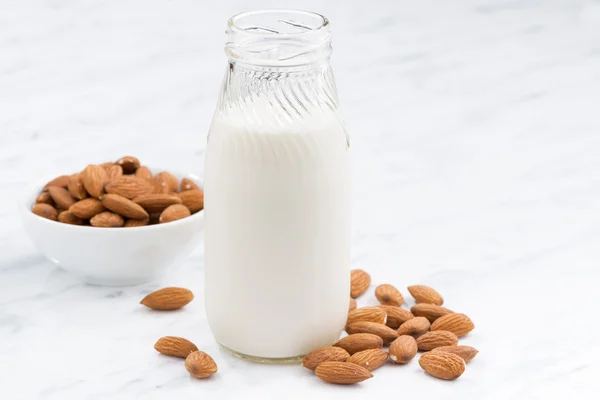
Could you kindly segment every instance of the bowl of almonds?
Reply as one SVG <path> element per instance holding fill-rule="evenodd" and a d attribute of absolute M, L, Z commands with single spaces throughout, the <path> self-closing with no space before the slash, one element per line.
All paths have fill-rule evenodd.
<path fill-rule="evenodd" d="M 143 166 L 136 157 L 126 156 L 114 162 L 87 165 L 82 170 L 63 175 L 43 179 L 27 187 L 19 208 L 25 229 L 36 247 L 51 261 L 62 268 L 79 276 L 88 283 L 103 285 L 118 286 L 141 284 L 160 279 L 188 255 L 201 242 L 204 220 L 204 193 L 198 177 L 192 174 L 185 174 Z"/>

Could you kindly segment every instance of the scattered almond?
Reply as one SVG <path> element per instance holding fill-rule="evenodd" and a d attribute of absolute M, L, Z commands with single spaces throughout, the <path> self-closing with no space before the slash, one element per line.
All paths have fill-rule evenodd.
<path fill-rule="evenodd" d="M 186 305 L 193 300 L 194 296 L 190 290 L 176 287 L 168 287 L 153 292 L 147 295 L 140 303 L 152 309 L 159 310 L 173 310 L 178 309 Z"/>
<path fill-rule="evenodd" d="M 195 190 L 200 190 L 200 187 L 192 180 L 188 178 L 184 178 L 181 180 L 180 187 L 180 191 Z"/>
<path fill-rule="evenodd" d="M 431 326 L 431 331 L 443 330 L 452 332 L 457 335 L 455 336 L 462 337 L 466 335 L 474 329 L 474 325 L 470 318 L 464 314 L 460 313 L 452 313 L 443 316 L 435 320 Z"/>
<path fill-rule="evenodd" d="M 437 378 L 447 380 L 452 380 L 461 376 L 465 369 L 465 362 L 462 358 L 455 354 L 444 352 L 429 352 L 422 355 L 419 360 L 419 364 L 425 372 Z"/>
<path fill-rule="evenodd" d="M 85 221 L 82 219 L 76 216 L 71 212 L 67 210 L 66 211 L 62 211 L 58 216 L 58 221 L 64 223 L 74 225 L 84 225 Z"/>
<path fill-rule="evenodd" d="M 75 201 L 71 195 L 68 190 L 62 187 L 55 186 L 51 186 L 47 189 L 49 193 L 57 207 L 61 209 L 68 209 L 71 205 L 75 203 Z"/>
<path fill-rule="evenodd" d="M 349 311 L 355 310 L 357 307 L 357 303 L 355 299 L 351 297 L 350 296 Z"/>
<path fill-rule="evenodd" d="M 152 173 L 148 167 L 142 166 L 136 170 L 135 175 L 137 177 L 150 181 L 152 181 L 153 176 Z"/>
<path fill-rule="evenodd" d="M 69 177 L 67 188 L 72 197 L 78 200 L 84 199 L 88 197 L 88 193 L 87 193 L 83 184 L 82 178 L 81 174 L 77 173 L 70 176 Z"/>
<path fill-rule="evenodd" d="M 417 342 L 412 336 L 402 335 L 392 342 L 390 346 L 388 351 L 391 359 L 394 363 L 401 364 L 405 364 L 412 360 L 416 354 L 418 350 Z"/>
<path fill-rule="evenodd" d="M 426 333 L 416 339 L 419 351 L 429 351 L 435 348 L 443 346 L 454 346 L 458 344 L 458 337 L 454 333 L 441 330 Z"/>
<path fill-rule="evenodd" d="M 349 312 L 346 324 L 347 325 L 360 321 L 364 321 L 373 322 L 381 324 L 385 324 L 387 316 L 385 311 L 376 307 L 362 307 Z"/>
<path fill-rule="evenodd" d="M 341 339 L 332 346 L 339 347 L 344 349 L 351 355 L 360 351 L 376 348 L 381 348 L 383 345 L 383 340 L 378 336 L 373 334 L 367 333 L 359 333 L 355 334 L 352 334 Z"/>
<path fill-rule="evenodd" d="M 37 215 L 44 218 L 51 220 L 56 221 L 57 219 L 58 214 L 55 208 L 48 204 L 44 203 L 36 203 L 32 208 L 32 212 Z"/>
<path fill-rule="evenodd" d="M 128 218 L 137 219 L 137 220 L 149 218 L 149 214 L 138 204 L 124 197 L 117 194 L 105 194 L 102 199 L 102 203 L 105 208 L 124 217 Z"/>
<path fill-rule="evenodd" d="M 382 338 L 384 345 L 388 344 L 395 340 L 398 336 L 397 332 L 391 328 L 387 326 L 380 323 L 371 322 L 365 321 L 359 321 L 351 324 L 346 327 L 347 334 L 364 333 L 369 333 L 374 334 Z"/>
<path fill-rule="evenodd" d="M 181 204 L 173 204 L 166 208 L 160 215 L 159 219 L 159 223 L 165 223 L 174 221 L 185 218 L 191 215 L 190 210 L 185 206 Z"/>
<path fill-rule="evenodd" d="M 86 198 L 88 199 L 81 200 L 73 204 L 69 209 L 69 211 L 79 218 L 85 219 L 89 219 L 102 212 L 106 210 L 105 209 L 101 201 L 95 198 Z"/>
<path fill-rule="evenodd" d="M 188 372 L 193 376 L 197 378 L 206 378 L 216 373 L 218 369 L 216 364 L 212 357 L 205 353 L 201 351 L 195 351 L 188 355 L 185 361 L 185 366 Z"/>
<path fill-rule="evenodd" d="M 443 304 L 443 299 L 441 295 L 436 291 L 428 286 L 422 285 L 414 285 L 408 287 L 408 290 L 417 303 L 423 303 L 432 304 L 440 306 Z"/>
<path fill-rule="evenodd" d="M 108 180 L 108 176 L 104 168 L 100 166 L 96 165 L 89 165 L 81 172 L 81 178 L 85 189 L 90 196 L 98 198 L 104 193 L 104 186 Z"/>
<path fill-rule="evenodd" d="M 105 189 L 107 193 L 117 194 L 130 199 L 152 192 L 153 188 L 152 184 L 146 180 L 130 175 L 124 175 L 117 178 L 107 184 Z"/>
<path fill-rule="evenodd" d="M 320 364 L 315 370 L 316 376 L 327 382 L 337 384 L 352 384 L 361 382 L 372 377 L 373 376 L 369 370 L 359 365 L 353 363 L 334 361 L 328 361 Z"/>
<path fill-rule="evenodd" d="M 478 350 L 470 346 L 462 345 L 458 345 L 456 346 L 443 346 L 435 348 L 431 352 L 435 353 L 440 352 L 446 352 L 455 354 L 459 356 L 467 363 L 473 359 L 478 353 Z"/>
<path fill-rule="evenodd" d="M 453 313 L 453 311 L 443 307 L 431 304 L 420 303 L 410 308 L 414 316 L 422 316 L 426 318 L 431 322 L 434 322 L 438 318 L 448 314 Z"/>
<path fill-rule="evenodd" d="M 124 225 L 124 219 L 119 215 L 115 213 L 109 211 L 105 211 L 95 215 L 95 216 L 90 219 L 90 225 L 97 227 L 120 227 Z"/>
<path fill-rule="evenodd" d="M 159 353 L 170 356 L 185 358 L 190 354 L 198 350 L 197 346 L 188 340 L 180 337 L 170 336 L 166 336 L 159 339 L 154 346 L 154 347 Z"/>
<path fill-rule="evenodd" d="M 320 364 L 326 361 L 338 361 L 342 362 L 347 360 L 351 356 L 347 351 L 340 347 L 331 346 L 318 349 L 311 352 L 302 360 L 302 365 L 306 368 L 313 370 Z"/>
<path fill-rule="evenodd" d="M 381 305 L 377 307 L 386 312 L 387 316 L 386 325 L 391 328 L 396 329 L 405 322 L 415 317 L 411 312 L 402 308 L 394 306 Z"/>
<path fill-rule="evenodd" d="M 363 294 L 369 288 L 371 281 L 370 275 L 366 272 L 360 269 L 356 269 L 351 271 L 351 288 L 350 293 L 351 297 L 356 298 Z"/>
<path fill-rule="evenodd" d="M 149 218 L 144 218 L 146 219 L 138 219 L 140 220 L 134 219 L 129 219 L 125 221 L 124 226 L 125 227 L 138 227 L 145 226 L 149 224 Z"/>
<path fill-rule="evenodd" d="M 416 338 L 428 332 L 430 328 L 431 324 L 427 318 L 418 316 L 405 322 L 398 328 L 397 333 L 400 335 L 409 335 Z"/>
<path fill-rule="evenodd" d="M 122 172 L 125 174 L 134 174 L 136 171 L 140 166 L 140 161 L 135 157 L 129 156 L 125 156 L 118 160 L 117 160 L 115 164 L 120 165 L 122 168 Z"/>
<path fill-rule="evenodd" d="M 380 303 L 383 305 L 399 306 L 404 303 L 404 299 L 402 295 L 398 289 L 392 285 L 388 284 L 383 284 L 376 287 L 375 294 Z"/>
<path fill-rule="evenodd" d="M 386 362 L 388 357 L 388 353 L 381 349 L 368 349 L 356 353 L 349 357 L 346 361 L 363 367 L 369 371 L 372 371 L 382 366 Z"/>
<path fill-rule="evenodd" d="M 178 194 L 181 199 L 183 205 L 185 205 L 189 209 L 192 214 L 202 210 L 204 207 L 204 195 L 203 191 L 195 189 L 190 189 L 192 190 L 187 190 L 182 192 Z"/>
<path fill-rule="evenodd" d="M 69 177 L 68 175 L 62 175 L 52 180 L 46 184 L 43 188 L 43 190 L 47 190 L 50 186 L 54 186 L 66 188 L 68 183 Z"/>

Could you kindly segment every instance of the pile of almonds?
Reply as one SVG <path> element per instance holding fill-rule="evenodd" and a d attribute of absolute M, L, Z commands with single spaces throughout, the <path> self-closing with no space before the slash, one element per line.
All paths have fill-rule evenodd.
<path fill-rule="evenodd" d="M 154 176 L 148 167 L 142 166 L 136 157 L 126 156 L 116 161 L 97 165 L 89 165 L 79 173 L 59 176 L 46 184 L 32 208 L 32 213 L 48 219 L 74 225 L 90 225 L 96 227 L 136 227 L 179 220 L 202 210 L 204 206 L 204 193 L 192 180 L 185 178 L 180 181 L 173 175 L 165 171 L 159 173 Z"/>
<path fill-rule="evenodd" d="M 428 286 L 420 285 L 409 286 L 408 290 L 417 303 L 410 311 L 401 307 L 405 299 L 397 288 L 389 284 L 378 285 L 374 293 L 381 305 L 358 308 L 355 299 L 366 292 L 371 283 L 371 276 L 363 270 L 352 270 L 351 275 L 351 295 L 346 328 L 348 335 L 329 347 L 321 348 L 310 353 L 303 359 L 303 366 L 314 371 L 318 378 L 330 383 L 343 384 L 354 384 L 373 377 L 371 371 L 384 365 L 388 359 L 397 364 L 408 364 L 416 355 L 419 350 L 425 353 L 419 358 L 419 364 L 426 373 L 439 379 L 450 380 L 460 377 L 465 370 L 466 364 L 474 358 L 479 351 L 470 346 L 458 345 L 458 338 L 467 335 L 475 326 L 467 315 L 442 307 L 443 299 L 438 292 Z M 389 345 L 387 352 L 382 348 Z"/>

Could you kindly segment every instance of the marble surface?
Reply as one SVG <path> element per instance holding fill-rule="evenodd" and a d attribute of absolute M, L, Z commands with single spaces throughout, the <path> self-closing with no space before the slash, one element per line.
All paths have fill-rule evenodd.
<path fill-rule="evenodd" d="M 66 1 L 0 0 L 0 351 L 0 399 L 180 399 L 361 398 L 508 399 L 592 398 L 600 389 L 600 343 L 596 318 L 600 304 L 600 117 L 600 3 L 592 0 L 499 0 L 324 2 L 242 1 L 206 2 L 187 0 Z M 242 10 L 292 6 L 319 11 L 331 18 L 334 35 L 333 65 L 354 149 L 356 172 L 353 266 L 368 270 L 376 283 L 391 282 L 402 288 L 418 282 L 432 285 L 443 293 L 448 307 L 469 314 L 478 328 L 461 342 L 481 350 L 460 380 L 445 383 L 426 376 L 416 363 L 380 368 L 372 379 L 354 387 L 327 386 L 301 367 L 256 365 L 233 358 L 217 348 L 206 325 L 203 300 L 203 254 L 201 245 L 170 280 L 142 287 L 112 288 L 84 285 L 43 258 L 26 237 L 16 213 L 17 195 L 27 182 L 43 174 L 76 170 L 89 161 L 102 162 L 132 152 L 148 164 L 201 173 L 206 137 L 225 65 L 222 40 L 227 17 Z M 219 373 L 207 381 L 190 379 L 180 360 L 159 356 L 151 347 L 163 334 L 188 337 L 217 359 Z M 177 313 L 154 313 L 137 304 L 144 294 L 166 284 L 190 287 L 197 295 L 193 303 Z M 360 305 L 375 304 L 372 291 L 358 300 Z"/>

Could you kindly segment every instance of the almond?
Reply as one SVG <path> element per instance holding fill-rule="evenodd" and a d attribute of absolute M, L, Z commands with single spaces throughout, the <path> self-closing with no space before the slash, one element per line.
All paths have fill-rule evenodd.
<path fill-rule="evenodd" d="M 364 321 L 373 322 L 381 324 L 385 324 L 387 316 L 385 311 L 376 307 L 362 307 L 349 312 L 346 324 L 347 325 L 360 321 Z"/>
<path fill-rule="evenodd" d="M 88 193 L 87 193 L 83 184 L 82 178 L 81 174 L 77 173 L 70 176 L 68 183 L 67 188 L 72 197 L 78 200 L 84 199 L 88 197 Z"/>
<path fill-rule="evenodd" d="M 152 309 L 159 310 L 173 310 L 178 309 L 186 305 L 193 300 L 194 296 L 190 290 L 176 287 L 168 287 L 153 292 L 147 295 L 140 303 Z"/>
<path fill-rule="evenodd" d="M 443 299 L 439 293 L 433 289 L 427 286 L 423 285 L 414 285 L 408 287 L 408 290 L 417 303 L 423 303 L 432 304 L 440 306 L 443 304 Z"/>
<path fill-rule="evenodd" d="M 419 360 L 419 363 L 423 370 L 429 374 L 437 378 L 447 380 L 452 380 L 461 376 L 465 369 L 465 363 L 462 358 L 455 354 L 443 352 L 429 352 L 422 355 Z"/>
<path fill-rule="evenodd" d="M 130 156 L 125 156 L 115 162 L 115 164 L 116 164 L 122 167 L 122 172 L 125 174 L 132 174 L 136 172 L 136 171 L 140 166 L 140 162 L 136 157 Z"/>
<path fill-rule="evenodd" d="M 372 377 L 371 372 L 362 366 L 351 363 L 335 361 L 328 361 L 320 364 L 315 370 L 316 376 L 327 382 L 337 384 L 352 384 L 361 382 Z"/>
<path fill-rule="evenodd" d="M 201 351 L 195 351 L 188 355 L 185 361 L 185 366 L 188 372 L 193 376 L 197 378 L 206 378 L 216 373 L 218 369 L 216 364 L 212 357 L 205 353 Z"/>
<path fill-rule="evenodd" d="M 88 199 L 81 200 L 73 204 L 69 209 L 69 211 L 79 218 L 85 219 L 89 219 L 105 210 L 104 206 L 103 206 L 101 201 L 95 198 L 86 198 Z"/>
<path fill-rule="evenodd" d="M 464 314 L 460 313 L 452 313 L 443 316 L 435 320 L 431 326 L 431 331 L 445 330 L 454 333 L 458 337 L 462 337 L 466 335 L 474 329 L 474 325 L 470 318 Z"/>
<path fill-rule="evenodd" d="M 152 173 L 148 167 L 142 166 L 136 170 L 135 175 L 137 177 L 150 181 L 152 181 L 153 176 Z"/>
<path fill-rule="evenodd" d="M 441 330 L 430 332 L 424 334 L 416 339 L 419 351 L 429 351 L 435 348 L 443 346 L 454 346 L 458 344 L 458 337 L 454 333 Z"/>
<path fill-rule="evenodd" d="M 189 210 L 186 206 L 179 204 L 175 204 L 166 208 L 160 215 L 159 219 L 159 223 L 166 223 L 178 220 L 190 216 L 191 214 Z"/>
<path fill-rule="evenodd" d="M 135 197 L 133 201 L 138 204 L 150 213 L 162 213 L 165 209 L 171 205 L 176 204 L 181 204 L 182 200 L 175 194 L 170 194 L 153 193 L 149 194 L 146 194 Z"/>
<path fill-rule="evenodd" d="M 107 174 L 108 178 L 108 181 L 111 181 L 123 175 L 123 169 L 120 165 L 114 164 L 109 167 L 106 167 L 105 170 Z"/>
<path fill-rule="evenodd" d="M 404 303 L 404 299 L 402 295 L 399 290 L 392 285 L 388 284 L 383 284 L 376 287 L 375 294 L 380 303 L 384 305 L 399 306 Z"/>
<path fill-rule="evenodd" d="M 186 358 L 189 354 L 198 350 L 197 346 L 188 340 L 180 337 L 170 336 L 166 336 L 159 339 L 154 346 L 155 350 L 162 354 L 175 357 Z"/>
<path fill-rule="evenodd" d="M 355 310 L 357 307 L 357 303 L 355 299 L 351 297 L 350 296 L 349 311 Z"/>
<path fill-rule="evenodd" d="M 387 361 L 388 355 L 384 350 L 380 349 L 370 349 L 358 352 L 349 357 L 346 361 L 363 367 L 369 371 L 372 371 L 382 366 Z"/>
<path fill-rule="evenodd" d="M 81 178 L 85 189 L 90 196 L 98 198 L 104 193 L 104 187 L 107 181 L 108 181 L 108 177 L 104 168 L 100 166 L 96 165 L 89 165 L 81 172 Z"/>
<path fill-rule="evenodd" d="M 431 324 L 427 318 L 423 317 L 416 317 L 405 322 L 398 328 L 397 333 L 400 335 L 409 335 L 415 338 L 417 338 L 422 335 L 429 331 Z"/>
<path fill-rule="evenodd" d="M 36 204 L 38 203 L 42 203 L 52 205 L 54 205 L 52 198 L 48 192 L 41 192 L 36 199 Z"/>
<path fill-rule="evenodd" d="M 160 186 L 164 188 L 168 188 L 168 192 L 176 192 L 179 185 L 178 179 L 170 173 L 163 170 L 154 177 L 156 181 Z"/>
<path fill-rule="evenodd" d="M 455 346 L 443 346 L 435 348 L 431 352 L 435 353 L 442 352 L 446 352 L 455 354 L 459 356 L 467 363 L 473 359 L 478 353 L 478 350 L 470 346 L 460 345 Z"/>
<path fill-rule="evenodd" d="M 68 183 L 69 177 L 68 175 L 62 175 L 52 180 L 46 184 L 43 188 L 43 190 L 47 190 L 50 186 L 54 186 L 66 188 Z"/>
<path fill-rule="evenodd" d="M 90 219 L 90 225 L 97 227 L 120 227 L 124 225 L 124 219 L 119 215 L 109 211 L 105 211 L 95 215 L 95 216 Z"/>
<path fill-rule="evenodd" d="M 337 361 L 344 362 L 351 356 L 347 351 L 340 347 L 329 346 L 331 347 L 326 347 L 317 349 L 309 353 L 302 361 L 303 367 L 313 370 L 321 363 L 327 361 Z"/>
<path fill-rule="evenodd" d="M 122 196 L 115 194 L 105 194 L 102 199 L 102 203 L 105 208 L 124 217 L 135 219 L 142 219 L 149 218 L 149 214 L 138 204 Z"/>
<path fill-rule="evenodd" d="M 381 348 L 383 345 L 383 340 L 378 336 L 373 334 L 367 333 L 358 333 L 356 334 L 352 334 L 341 339 L 332 346 L 344 348 L 351 355 L 360 351 L 376 348 Z"/>
<path fill-rule="evenodd" d="M 129 175 L 124 175 L 109 182 L 106 186 L 107 193 L 113 194 L 117 194 L 130 199 L 152 192 L 153 188 L 151 183 L 144 179 Z"/>
<path fill-rule="evenodd" d="M 152 193 L 161 194 L 168 194 L 170 193 L 170 189 L 168 185 L 164 182 L 160 180 L 155 176 L 154 176 L 151 181 L 150 181 L 153 187 Z"/>
<path fill-rule="evenodd" d="M 356 269 L 351 271 L 351 288 L 350 293 L 351 297 L 355 298 L 360 296 L 367 290 L 370 285 L 371 281 L 370 275 L 366 272 L 360 269 Z"/>
<path fill-rule="evenodd" d="M 386 312 L 387 316 L 386 325 L 393 329 L 397 329 L 401 325 L 415 316 L 409 311 L 399 307 L 393 306 L 383 305 L 377 306 Z"/>
<path fill-rule="evenodd" d="M 184 178 L 181 180 L 180 187 L 180 191 L 195 190 L 200 190 L 200 187 L 192 180 L 188 178 Z"/>
<path fill-rule="evenodd" d="M 200 190 L 193 189 L 191 190 L 187 190 L 178 194 L 182 201 L 182 204 L 188 208 L 192 214 L 202 210 L 204 207 L 204 193 Z"/>
<path fill-rule="evenodd" d="M 380 323 L 371 322 L 365 321 L 359 321 L 351 324 L 346 327 L 347 334 L 364 333 L 369 333 L 374 334 L 382 338 L 384 345 L 388 344 L 395 340 L 398 336 L 397 332 L 391 328 L 387 326 Z"/>
<path fill-rule="evenodd" d="M 149 224 L 149 218 L 144 218 L 146 219 L 135 220 L 137 219 L 129 219 L 125 221 L 124 226 L 125 227 L 136 227 L 145 226 Z"/>
<path fill-rule="evenodd" d="M 51 186 L 47 189 L 49 193 L 57 207 L 63 209 L 68 209 L 71 205 L 75 203 L 75 201 L 70 194 L 68 190 L 62 187 L 55 186 Z"/>
<path fill-rule="evenodd" d="M 392 342 L 388 350 L 391 359 L 394 363 L 401 364 L 405 364 L 412 360 L 416 354 L 418 350 L 417 342 L 412 336 L 402 335 Z"/>
<path fill-rule="evenodd" d="M 62 211 L 58 216 L 58 221 L 64 223 L 75 225 L 84 225 L 85 221 L 82 219 L 76 216 L 71 212 L 67 210 L 68 211 Z"/>
<path fill-rule="evenodd" d="M 104 162 L 106 163 L 99 164 L 99 166 L 105 169 L 115 164 L 114 162 Z"/>
<path fill-rule="evenodd" d="M 433 322 L 440 317 L 448 314 L 453 313 L 453 311 L 443 307 L 431 304 L 421 303 L 414 306 L 410 308 L 414 316 L 422 316 L 426 318 L 431 322 Z"/>
<path fill-rule="evenodd" d="M 37 215 L 44 218 L 51 220 L 56 221 L 57 219 L 58 214 L 55 208 L 48 204 L 44 203 L 37 203 L 39 204 L 35 204 L 32 208 L 32 212 Z"/>

